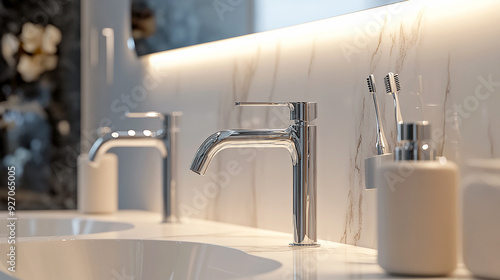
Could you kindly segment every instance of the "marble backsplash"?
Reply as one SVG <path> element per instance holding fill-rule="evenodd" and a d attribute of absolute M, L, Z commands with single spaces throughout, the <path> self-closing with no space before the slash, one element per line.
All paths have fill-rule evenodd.
<path fill-rule="evenodd" d="M 375 154 L 375 117 L 372 99 L 367 90 L 366 77 L 373 72 L 378 82 L 380 108 L 390 146 L 394 147 L 396 130 L 391 96 L 384 94 L 383 77 L 389 72 L 399 73 L 402 87 L 400 98 L 404 118 L 408 121 L 429 120 L 433 126 L 433 139 L 437 152 L 458 161 L 474 157 L 488 158 L 500 156 L 500 126 L 494 124 L 500 117 L 500 63 L 499 2 L 494 0 L 466 1 L 447 1 L 413 0 L 275 31 L 251 35 L 137 58 L 134 51 L 127 47 L 130 31 L 123 28 L 128 5 L 121 0 L 100 1 L 90 0 L 83 3 L 84 17 L 82 39 L 88 47 L 83 49 L 82 150 L 87 151 L 96 136 L 96 127 L 105 125 L 123 129 L 143 124 L 129 122 L 122 117 L 125 111 L 183 111 L 179 156 L 179 193 L 181 212 L 189 216 L 287 232 L 292 232 L 292 165 L 287 151 L 278 149 L 247 149 L 225 150 L 218 154 L 204 177 L 189 171 L 189 164 L 199 145 L 214 131 L 231 128 L 281 128 L 290 124 L 286 111 L 274 108 L 239 108 L 234 106 L 234 101 L 318 101 L 318 232 L 319 238 L 367 247 L 376 247 L 376 190 L 364 190 L 363 160 Z M 119 203 L 121 208 L 139 208 L 159 211 L 161 203 L 160 157 L 155 150 L 141 149 L 114 149 L 119 156 Z M 97 35 L 103 27 L 114 30 L 114 52 L 106 51 L 106 38 Z M 109 63 L 113 66 L 110 80 Z"/>

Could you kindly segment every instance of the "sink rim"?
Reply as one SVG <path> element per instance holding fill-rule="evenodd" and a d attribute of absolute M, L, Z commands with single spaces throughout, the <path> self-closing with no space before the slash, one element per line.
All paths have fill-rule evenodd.
<path fill-rule="evenodd" d="M 170 275 L 190 275 L 194 273 L 213 273 L 219 269 L 230 268 L 235 270 L 227 270 L 228 275 L 224 275 L 224 279 L 229 279 L 254 276 L 274 271 L 284 265 L 276 260 L 255 255 L 236 248 L 216 244 L 201 242 L 184 241 L 157 239 L 119 238 L 101 238 L 93 239 L 26 240 L 17 243 L 18 247 L 27 251 L 15 253 L 19 256 L 26 256 L 23 261 L 33 259 L 30 253 L 37 252 L 34 256 L 39 255 L 47 256 L 47 262 L 52 261 L 52 254 L 57 255 L 69 250 L 79 253 L 72 256 L 77 267 L 86 267 L 79 260 L 87 255 L 92 256 L 101 249 L 105 252 L 96 263 L 104 265 L 98 269 L 109 271 L 116 271 L 117 267 L 101 261 L 111 259 L 122 250 L 126 251 L 135 248 L 131 255 L 120 255 L 119 259 L 120 267 L 125 267 L 131 258 L 146 264 L 149 257 L 159 261 L 165 258 L 178 258 L 183 265 L 186 261 L 191 262 L 198 271 L 183 270 L 187 266 L 178 266 L 178 262 L 175 263 Z M 19 275 L 17 271 L 13 274 L 7 271 L 8 265 L 3 263 L 0 267 L 0 277 Z M 142 276 L 142 267 L 138 269 L 132 265 L 132 273 L 141 273 L 138 279 L 150 279 Z M 215 258 L 215 266 L 208 265 L 200 270 L 200 264 L 211 263 Z M 229 264 L 236 261 L 243 268 L 237 268 Z M 6 249 L 10 244 L 0 244 L 0 248 Z M 165 245 L 169 250 L 172 245 L 172 251 L 167 250 L 159 245 Z M 21 275 L 21 277 L 31 277 L 28 270 L 28 275 Z M 143 246 L 144 251 L 136 249 Z M 231 277 L 227 276 L 231 273 L 236 273 Z M 59 268 L 64 275 L 64 268 Z M 86 248 L 81 252 L 77 251 L 82 248 Z M 165 251 L 165 255 L 157 253 Z M 157 275 L 156 271 L 152 274 Z M 188 264 L 188 268 L 192 267 Z"/>
<path fill-rule="evenodd" d="M 56 237 L 79 236 L 85 235 L 116 232 L 130 230 L 136 228 L 133 223 L 118 221 L 110 221 L 84 217 L 44 217 L 29 217 L 23 218 L 19 217 L 16 221 L 16 238 L 23 238 Z M 8 232 L 0 232 L 0 238 L 4 238 L 8 236 Z"/>

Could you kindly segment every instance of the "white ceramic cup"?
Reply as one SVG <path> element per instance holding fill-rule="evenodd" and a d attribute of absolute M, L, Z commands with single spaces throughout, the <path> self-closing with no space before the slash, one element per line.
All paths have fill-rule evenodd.
<path fill-rule="evenodd" d="M 118 163 L 117 156 L 111 153 L 107 153 L 100 156 L 96 162 L 91 162 L 88 158 L 88 154 L 82 154 L 78 156 L 77 202 L 78 210 L 83 213 L 88 214 L 107 214 L 116 212 L 118 207 Z"/>

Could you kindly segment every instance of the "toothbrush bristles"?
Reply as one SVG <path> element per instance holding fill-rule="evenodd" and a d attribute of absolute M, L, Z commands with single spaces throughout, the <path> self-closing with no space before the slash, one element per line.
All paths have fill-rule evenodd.
<path fill-rule="evenodd" d="M 392 92 L 391 87 L 389 74 L 387 75 L 386 75 L 384 79 L 386 91 L 389 94 L 393 93 Z"/>
<path fill-rule="evenodd" d="M 395 74 L 394 77 L 396 85 L 396 90 L 399 92 L 401 89 L 399 78 L 398 74 Z"/>
<path fill-rule="evenodd" d="M 369 91 L 369 92 L 373 92 L 373 89 L 369 78 L 367 78 L 367 83 Z"/>
<path fill-rule="evenodd" d="M 367 78 L 367 82 L 368 88 L 370 93 L 374 93 L 376 92 L 376 88 L 374 80 L 373 75 L 371 75 Z"/>

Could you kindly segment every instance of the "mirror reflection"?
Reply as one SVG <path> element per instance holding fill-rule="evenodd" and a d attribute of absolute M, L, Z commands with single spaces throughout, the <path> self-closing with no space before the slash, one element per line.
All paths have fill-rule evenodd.
<path fill-rule="evenodd" d="M 138 55 L 142 55 L 225 39 L 260 32 L 286 27 L 389 4 L 402 1 L 402 0 L 266 0 L 185 0 L 181 1 L 171 0 L 132 0 L 131 10 L 132 34 Z"/>

